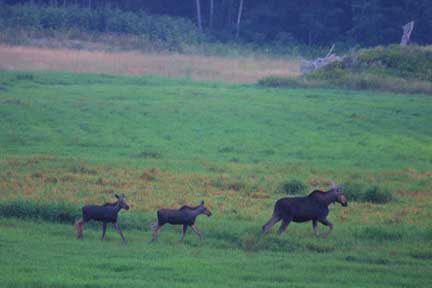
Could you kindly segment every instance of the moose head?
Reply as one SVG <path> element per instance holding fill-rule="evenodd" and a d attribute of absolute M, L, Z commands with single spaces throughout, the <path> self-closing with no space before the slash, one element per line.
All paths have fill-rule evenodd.
<path fill-rule="evenodd" d="M 115 196 L 118 200 L 118 202 L 121 208 L 126 209 L 124 210 L 129 210 L 129 208 L 130 208 L 125 199 L 126 197 L 124 193 L 123 192 L 120 196 L 116 194 L 115 195 Z"/>
<path fill-rule="evenodd" d="M 212 214 L 211 211 L 205 206 L 204 205 L 204 201 L 201 201 L 200 206 L 202 210 L 202 213 L 208 216 L 209 218 Z"/>
<path fill-rule="evenodd" d="M 340 203 L 343 207 L 347 207 L 348 206 L 348 202 L 347 198 L 341 191 L 343 187 L 342 186 L 338 186 L 334 183 L 333 182 L 331 186 L 333 193 L 337 194 L 336 195 L 336 202 Z"/>

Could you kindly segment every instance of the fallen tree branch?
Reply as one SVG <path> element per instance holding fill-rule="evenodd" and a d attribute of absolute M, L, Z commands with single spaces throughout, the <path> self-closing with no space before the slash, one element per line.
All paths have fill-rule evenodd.
<path fill-rule="evenodd" d="M 335 49 L 335 44 L 333 44 L 330 49 L 326 56 L 322 58 L 318 58 L 312 61 L 306 61 L 301 65 L 300 70 L 302 74 L 305 74 L 310 73 L 319 69 L 331 63 L 338 61 L 342 61 L 344 57 L 337 56 L 337 55 L 333 53 L 334 47 Z"/>

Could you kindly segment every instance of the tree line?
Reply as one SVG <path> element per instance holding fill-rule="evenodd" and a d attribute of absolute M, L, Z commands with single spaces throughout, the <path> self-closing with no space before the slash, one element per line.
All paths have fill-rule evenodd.
<path fill-rule="evenodd" d="M 94 10 L 111 8 L 134 13 L 141 11 L 147 14 L 186 18 L 193 22 L 198 30 L 206 34 L 211 39 L 222 41 L 236 41 L 259 44 L 264 43 L 273 43 L 281 45 L 298 44 L 303 44 L 311 46 L 321 46 L 337 42 L 343 42 L 350 46 L 372 46 L 399 42 L 402 32 L 401 26 L 409 21 L 414 20 L 416 24 L 412 37 L 413 41 L 420 44 L 432 44 L 432 1 L 428 0 L 275 0 L 126 0 L 119 1 L 108 0 L 0 0 L 1 4 L 14 5 L 21 4 L 41 6 L 68 7 L 79 7 Z"/>

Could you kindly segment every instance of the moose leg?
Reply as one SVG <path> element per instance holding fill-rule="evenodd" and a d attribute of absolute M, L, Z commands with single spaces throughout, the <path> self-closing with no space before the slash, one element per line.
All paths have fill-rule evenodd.
<path fill-rule="evenodd" d="M 326 238 L 331 232 L 333 228 L 333 224 L 329 221 L 326 219 L 322 219 L 324 220 L 320 220 L 318 221 L 324 225 L 329 227 L 329 230 L 323 234 L 322 235 L 323 238 Z"/>
<path fill-rule="evenodd" d="M 195 225 L 191 225 L 191 227 L 193 230 L 198 236 L 201 241 L 202 239 L 202 235 L 201 233 Z"/>
<path fill-rule="evenodd" d="M 153 231 L 152 235 L 152 239 L 151 242 L 153 242 L 157 241 L 160 228 L 162 227 L 157 220 L 151 227 Z"/>
<path fill-rule="evenodd" d="M 280 221 L 280 217 L 273 215 L 270 219 L 262 228 L 262 232 L 261 236 L 265 235 L 272 227 L 274 225 L 279 221 Z"/>
<path fill-rule="evenodd" d="M 80 219 L 76 220 L 75 225 L 76 230 L 77 234 L 77 239 L 82 239 L 83 237 L 83 231 L 85 222 L 84 221 L 81 217 Z"/>
<path fill-rule="evenodd" d="M 278 231 L 279 236 L 280 235 L 283 234 L 286 230 L 291 220 L 287 220 L 283 219 L 282 222 L 282 223 Z"/>
<path fill-rule="evenodd" d="M 319 237 L 319 233 L 317 220 L 313 220 L 312 225 L 313 225 L 314 235 L 317 237 Z"/>
<path fill-rule="evenodd" d="M 117 231 L 120 235 L 124 243 L 126 243 L 127 242 L 118 223 L 116 222 L 112 224 L 114 225 L 114 226 Z"/>
<path fill-rule="evenodd" d="M 183 228 L 181 240 L 182 241 L 183 241 L 187 230 L 188 226 L 189 225 L 185 224 L 184 223 Z"/>
<path fill-rule="evenodd" d="M 101 240 L 105 240 L 105 236 L 107 225 L 107 223 L 105 222 L 103 222 L 102 231 L 102 236 Z"/>

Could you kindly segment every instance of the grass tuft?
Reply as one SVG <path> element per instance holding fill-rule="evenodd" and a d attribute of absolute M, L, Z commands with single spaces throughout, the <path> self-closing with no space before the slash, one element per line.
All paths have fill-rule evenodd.
<path fill-rule="evenodd" d="M 378 185 L 372 185 L 370 186 L 362 182 L 356 181 L 351 181 L 353 182 L 348 182 L 343 185 L 343 193 L 347 196 L 350 201 L 367 202 L 379 204 L 383 204 L 391 202 L 394 198 L 394 197 L 390 190 L 386 187 Z"/>
<path fill-rule="evenodd" d="M 356 232 L 356 237 L 360 239 L 367 240 L 371 240 L 380 242 L 387 241 L 395 241 L 402 240 L 404 235 L 402 231 L 398 231 L 397 229 L 390 229 L 386 227 L 382 226 L 369 226 L 371 227 L 367 227 L 363 228 Z"/>
<path fill-rule="evenodd" d="M 327 243 L 314 243 L 310 242 L 305 244 L 305 248 L 309 251 L 319 253 L 327 253 L 334 252 L 336 249 L 337 248 L 333 245 L 335 244 Z"/>
<path fill-rule="evenodd" d="M 373 257 L 364 256 L 360 257 L 352 256 L 346 256 L 345 259 L 347 262 L 351 262 L 363 264 L 367 264 L 384 265 L 388 265 L 391 263 L 388 259 Z"/>
<path fill-rule="evenodd" d="M 375 185 L 367 189 L 364 194 L 363 199 L 364 201 L 369 202 L 380 204 L 384 204 L 389 202 L 392 201 L 393 197 L 392 193 L 387 189 L 387 188 Z"/>
<path fill-rule="evenodd" d="M 261 79 L 256 83 L 260 86 L 268 87 L 283 88 L 306 88 L 311 86 L 309 84 L 297 78 L 278 76 L 268 76 L 266 77 Z"/>
<path fill-rule="evenodd" d="M 428 249 L 425 247 L 419 248 L 421 247 L 417 247 L 409 252 L 409 255 L 414 258 L 416 259 L 427 260 L 432 260 L 432 250 Z"/>
<path fill-rule="evenodd" d="M 80 216 L 79 209 L 75 206 L 68 203 L 62 202 L 37 202 L 21 199 L 15 201 L 5 202 L 0 202 L 0 217 L 13 217 L 27 219 L 39 219 L 51 222 L 66 223 L 73 223 Z"/>
<path fill-rule="evenodd" d="M 287 182 L 283 183 L 279 186 L 278 192 L 290 195 L 299 195 L 304 194 L 308 187 L 303 181 L 296 179 L 292 179 Z"/>

